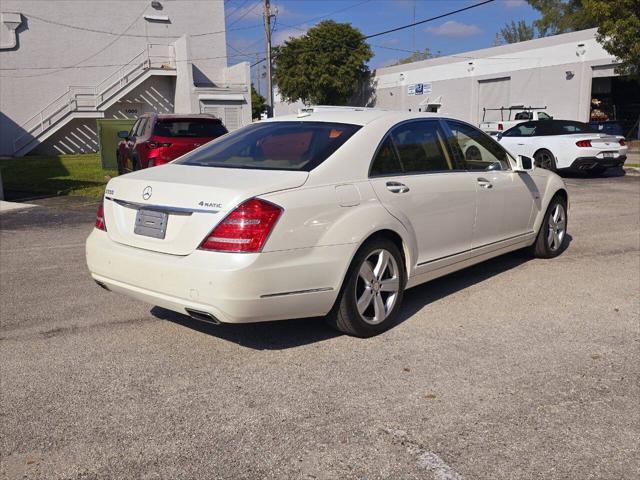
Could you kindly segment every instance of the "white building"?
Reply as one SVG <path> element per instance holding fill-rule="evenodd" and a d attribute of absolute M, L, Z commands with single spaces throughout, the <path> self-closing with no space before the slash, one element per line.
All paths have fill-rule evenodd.
<path fill-rule="evenodd" d="M 231 131 L 251 121 L 250 72 L 248 62 L 227 67 L 224 2 L 217 0 L 176 1 L 172 0 L 89 0 L 79 1 L 3 0 L 0 6 L 0 155 L 23 155 L 30 152 L 51 154 L 89 152 L 98 149 L 96 119 L 134 118 L 143 113 L 213 113 L 221 118 Z"/>
<path fill-rule="evenodd" d="M 596 29 L 586 30 L 474 51 L 407 64 L 377 69 L 373 79 L 374 96 L 369 103 L 381 108 L 420 111 L 438 111 L 477 124 L 483 120 L 483 108 L 507 107 L 511 105 L 546 106 L 547 112 L 556 118 L 586 121 L 596 117 L 622 121 L 628 131 L 636 123 L 640 114 L 640 86 L 637 82 L 617 76 L 614 71 L 616 61 L 595 39 Z M 501 112 L 487 112 L 486 120 L 498 120 Z"/>

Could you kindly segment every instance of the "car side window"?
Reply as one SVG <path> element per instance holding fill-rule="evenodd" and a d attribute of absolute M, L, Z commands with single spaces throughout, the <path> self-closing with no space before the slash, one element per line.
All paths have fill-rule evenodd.
<path fill-rule="evenodd" d="M 530 122 L 526 122 L 521 124 L 517 125 L 506 131 L 503 135 L 505 137 L 526 137 L 533 136 L 536 131 L 536 127 L 534 123 Z"/>
<path fill-rule="evenodd" d="M 129 133 L 129 137 L 133 137 L 142 119 L 140 118 L 138 118 L 131 128 L 130 132 Z"/>
<path fill-rule="evenodd" d="M 402 168 L 394 146 L 390 136 L 386 138 L 379 148 L 372 164 L 370 174 L 371 176 L 394 175 L 402 175 Z"/>
<path fill-rule="evenodd" d="M 143 136 L 143 133 L 148 122 L 148 120 L 146 117 L 142 117 L 135 132 L 135 136 L 138 137 Z"/>
<path fill-rule="evenodd" d="M 461 151 L 464 163 L 467 170 L 480 171 L 511 170 L 511 166 L 506 151 L 495 141 L 481 131 L 469 125 L 453 121 L 446 121 L 453 134 L 452 142 L 458 146 Z"/>
<path fill-rule="evenodd" d="M 390 134 L 396 147 L 404 174 L 449 171 L 455 169 L 452 159 L 446 148 L 444 141 L 445 137 L 437 121 L 413 121 L 397 126 Z"/>

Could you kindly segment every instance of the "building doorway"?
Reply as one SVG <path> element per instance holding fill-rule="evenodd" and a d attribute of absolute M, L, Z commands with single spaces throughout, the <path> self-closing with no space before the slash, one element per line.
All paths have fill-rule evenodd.
<path fill-rule="evenodd" d="M 639 139 L 640 99 L 640 81 L 623 76 L 594 77 L 592 81 L 591 98 L 590 121 L 596 127 L 609 133 L 623 135 L 628 138 Z"/>

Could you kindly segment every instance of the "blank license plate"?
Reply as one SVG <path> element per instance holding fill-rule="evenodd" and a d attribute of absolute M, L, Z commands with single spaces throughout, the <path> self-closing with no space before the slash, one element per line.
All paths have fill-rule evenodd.
<path fill-rule="evenodd" d="M 603 158 L 614 158 L 614 152 L 603 152 Z"/>
<path fill-rule="evenodd" d="M 168 215 L 167 213 L 153 210 L 140 209 L 137 213 L 135 222 L 134 233 L 140 235 L 161 239 L 165 238 Z"/>

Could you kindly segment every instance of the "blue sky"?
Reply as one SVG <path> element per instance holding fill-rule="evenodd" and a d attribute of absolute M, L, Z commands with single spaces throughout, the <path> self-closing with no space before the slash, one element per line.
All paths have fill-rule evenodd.
<path fill-rule="evenodd" d="M 394 63 L 396 59 L 408 56 L 413 49 L 415 36 L 415 49 L 429 48 L 433 52 L 439 52 L 443 55 L 452 54 L 488 47 L 494 44 L 496 32 L 506 23 L 523 19 L 529 22 L 539 17 L 538 12 L 530 7 L 524 0 L 496 0 L 491 3 L 439 20 L 420 25 L 412 28 L 374 38 L 369 41 L 375 54 L 369 65 L 374 68 Z M 272 8 L 277 15 L 274 34 L 274 44 L 282 43 L 287 37 L 303 35 L 306 30 L 325 18 L 341 22 L 349 22 L 367 35 L 414 22 L 414 7 L 416 21 L 431 17 L 476 3 L 481 0 L 272 0 Z M 256 56 L 264 57 L 264 32 L 262 26 L 262 0 L 225 0 L 229 64 L 245 61 L 255 62 Z"/>

